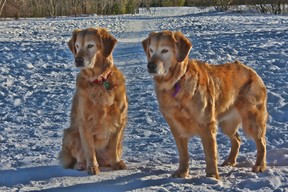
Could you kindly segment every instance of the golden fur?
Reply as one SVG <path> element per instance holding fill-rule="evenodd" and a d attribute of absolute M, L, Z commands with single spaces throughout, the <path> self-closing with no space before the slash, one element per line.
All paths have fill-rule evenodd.
<path fill-rule="evenodd" d="M 75 66 L 82 68 L 76 79 L 76 92 L 73 99 L 71 114 L 70 127 L 64 130 L 62 149 L 59 155 L 60 162 L 66 168 L 72 168 L 82 170 L 86 169 L 89 174 L 99 174 L 99 166 L 110 166 L 115 170 L 127 168 L 125 164 L 121 159 L 122 153 L 122 146 L 123 132 L 126 125 L 128 107 L 124 77 L 120 71 L 114 66 L 113 61 L 112 52 L 117 41 L 113 36 L 108 33 L 106 29 L 100 28 L 89 28 L 82 30 L 75 30 L 71 39 L 68 44 L 71 51 L 75 58 Z M 103 84 L 98 81 L 108 79 L 104 81 L 110 85 L 107 89 Z M 97 79 L 98 83 L 93 82 Z"/>
<path fill-rule="evenodd" d="M 196 60 L 189 60 L 188 55 L 192 45 L 190 41 L 180 32 L 163 31 L 163 32 L 152 32 L 147 39 L 143 40 L 142 44 L 147 56 L 148 62 L 148 70 L 154 77 L 155 89 L 161 112 L 169 125 L 176 142 L 180 158 L 179 169 L 171 176 L 176 177 L 184 177 L 188 176 L 189 168 L 188 139 L 194 135 L 199 135 L 202 141 L 205 155 L 206 165 L 206 176 L 219 178 L 217 163 L 217 147 L 216 138 L 217 124 L 222 128 L 223 132 L 229 136 L 231 144 L 231 150 L 229 156 L 222 165 L 226 165 L 235 166 L 240 146 L 240 139 L 237 130 L 241 122 L 245 133 L 253 138 L 257 147 L 257 158 L 252 170 L 254 172 L 263 172 L 266 168 L 266 144 L 265 135 L 266 131 L 267 111 L 266 107 L 267 97 L 266 89 L 264 83 L 254 70 L 237 61 L 233 63 L 228 63 L 220 65 L 212 65 Z"/>

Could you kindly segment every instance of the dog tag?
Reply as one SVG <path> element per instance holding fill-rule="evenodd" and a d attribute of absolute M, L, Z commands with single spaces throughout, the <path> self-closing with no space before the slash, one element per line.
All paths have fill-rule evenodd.
<path fill-rule="evenodd" d="M 103 86 L 106 90 L 110 90 L 111 86 L 109 82 L 105 81 L 104 83 L 103 81 Z"/>

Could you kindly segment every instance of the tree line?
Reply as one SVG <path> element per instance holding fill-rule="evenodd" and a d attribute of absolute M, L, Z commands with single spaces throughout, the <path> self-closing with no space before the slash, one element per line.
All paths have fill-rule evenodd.
<path fill-rule="evenodd" d="M 288 0 L 187 0 L 188 4 L 196 6 L 214 6 L 217 11 L 225 11 L 229 10 L 232 6 L 239 5 L 246 5 L 252 9 L 256 10 L 262 13 L 284 14 L 288 14 Z"/>
<path fill-rule="evenodd" d="M 219 11 L 225 11 L 229 10 L 231 6 L 238 5 L 247 5 L 254 9 L 255 9 L 262 13 L 271 13 L 278 14 L 287 13 L 288 5 L 288 0 L 0 0 L 0 17 L 12 17 L 16 18 L 23 17 L 45 17 L 68 16 L 77 16 L 85 14 L 109 15 L 124 14 L 134 14 L 139 12 L 139 8 L 145 8 L 149 11 L 151 7 L 183 6 L 214 6 Z"/>

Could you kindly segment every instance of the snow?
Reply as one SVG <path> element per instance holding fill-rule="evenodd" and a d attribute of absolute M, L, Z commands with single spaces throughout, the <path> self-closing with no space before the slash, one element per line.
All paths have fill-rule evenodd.
<path fill-rule="evenodd" d="M 226 13 L 217 13 L 210 8 L 204 9 L 181 7 L 177 8 L 163 8 L 151 9 L 151 15 L 142 9 L 139 15 L 95 16 L 78 18 L 68 17 L 41 19 L 21 19 L 17 21 L 9 20 L 0 22 L 0 117 L 0 191 L 112 191 L 278 191 L 288 191 L 288 43 L 288 17 L 279 15 L 261 15 L 247 12 L 241 13 L 232 12 Z M 205 164 L 204 155 L 200 139 L 196 137 L 191 138 L 189 145 L 190 161 L 190 177 L 186 179 L 171 178 L 171 173 L 177 169 L 179 156 L 174 141 L 168 126 L 159 111 L 152 80 L 146 70 L 146 58 L 140 42 L 151 32 L 165 29 L 182 31 L 193 42 L 193 48 L 189 56 L 212 63 L 222 63 L 229 61 L 240 60 L 256 70 L 263 79 L 268 89 L 268 103 L 269 119 L 267 127 L 267 156 L 268 170 L 259 174 L 251 173 L 251 167 L 255 161 L 256 148 L 253 141 L 245 137 L 240 129 L 242 143 L 236 167 L 219 167 L 220 181 L 205 177 Z M 126 77 L 127 92 L 129 99 L 129 120 L 125 132 L 123 158 L 128 166 L 128 170 L 116 171 L 103 168 L 98 176 L 89 176 L 84 172 L 64 169 L 58 165 L 57 155 L 60 150 L 63 131 L 69 124 L 69 114 L 75 87 L 75 77 L 78 71 L 73 67 L 73 58 L 66 44 L 75 28 L 99 27 L 107 27 L 118 40 L 114 55 L 115 63 Z M 220 132 L 217 137 L 220 165 L 229 153 L 230 148 L 229 139 Z"/>

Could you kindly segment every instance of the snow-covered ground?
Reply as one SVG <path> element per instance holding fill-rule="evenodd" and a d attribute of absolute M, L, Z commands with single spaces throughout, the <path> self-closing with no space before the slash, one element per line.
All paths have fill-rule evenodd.
<path fill-rule="evenodd" d="M 36 191 L 40 190 L 57 191 L 223 191 L 288 191 L 288 39 L 288 17 L 277 15 L 260 15 L 248 13 L 217 13 L 208 9 L 186 8 L 163 8 L 151 11 L 152 15 L 142 11 L 139 15 L 99 16 L 80 18 L 23 19 L 16 21 L 0 21 L 0 167 L 0 191 Z M 205 165 L 203 149 L 199 138 L 195 137 L 191 139 L 189 150 L 191 158 L 190 165 L 190 178 L 184 179 L 171 178 L 170 174 L 178 168 L 178 155 L 174 141 L 167 125 L 159 111 L 151 78 L 146 71 L 146 58 L 140 43 L 151 31 L 165 30 L 179 30 L 192 40 L 193 46 L 190 56 L 213 63 L 222 63 L 227 61 L 240 60 L 256 70 L 263 79 L 268 89 L 268 102 L 269 118 L 267 130 L 267 154 L 268 170 L 259 174 L 251 173 L 251 167 L 255 160 L 255 146 L 253 141 L 245 137 L 241 131 L 242 144 L 237 166 L 233 168 L 229 167 L 219 167 L 221 181 L 205 177 Z M 129 168 L 122 171 L 112 171 L 104 168 L 98 176 L 89 176 L 84 172 L 64 169 L 58 165 L 57 156 L 60 149 L 63 131 L 69 124 L 69 117 L 71 101 L 75 88 L 75 77 L 78 71 L 74 68 L 72 55 L 66 44 L 75 28 L 99 27 L 107 27 L 118 40 L 114 55 L 115 63 L 126 76 L 129 101 L 129 122 L 125 132 L 123 157 Z M 220 132 L 217 136 L 220 164 L 227 156 L 231 147 L 227 138 Z"/>

